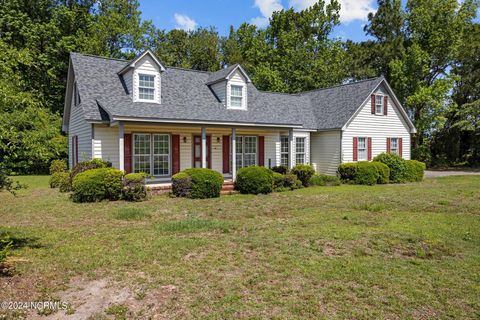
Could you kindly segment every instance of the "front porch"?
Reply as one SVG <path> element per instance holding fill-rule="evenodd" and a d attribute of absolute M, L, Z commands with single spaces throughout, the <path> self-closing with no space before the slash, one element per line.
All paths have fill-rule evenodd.
<path fill-rule="evenodd" d="M 119 121 L 111 126 L 95 125 L 93 144 L 95 157 L 111 161 L 114 166 L 128 173 L 133 172 L 145 172 L 154 177 L 148 181 L 149 186 L 159 188 L 166 186 L 171 182 L 172 175 L 189 168 L 209 168 L 221 173 L 227 181 L 233 181 L 239 168 L 252 165 L 265 166 L 271 168 L 282 164 L 291 167 L 299 162 L 308 163 L 310 155 L 309 141 L 310 133 L 305 131 L 297 131 L 293 128 L 288 128 L 261 126 L 240 126 L 233 127 L 217 125 L 190 125 L 126 122 Z M 110 147 L 112 143 L 118 145 L 113 151 Z"/>

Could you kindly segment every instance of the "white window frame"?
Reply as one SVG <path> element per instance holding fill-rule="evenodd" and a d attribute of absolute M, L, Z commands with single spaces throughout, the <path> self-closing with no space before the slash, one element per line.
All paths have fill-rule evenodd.
<path fill-rule="evenodd" d="M 138 172 L 134 170 L 136 166 L 135 156 L 149 156 L 150 166 L 150 172 L 146 172 L 146 173 L 156 177 L 166 177 L 171 175 L 171 169 L 172 171 L 171 163 L 172 163 L 171 159 L 172 155 L 171 136 L 170 134 L 162 133 L 143 133 L 139 132 L 137 133 L 133 133 L 132 138 L 132 172 Z M 154 154 L 154 136 L 157 135 L 164 136 L 168 136 L 168 157 L 167 155 L 168 163 L 168 170 L 167 174 L 154 175 L 154 156 L 161 156 L 166 154 Z M 149 154 L 136 154 L 135 149 L 135 137 L 140 135 L 145 135 L 150 136 L 150 150 Z"/>
<path fill-rule="evenodd" d="M 286 166 L 288 169 L 290 160 L 289 152 L 290 144 L 289 137 L 287 136 L 280 136 L 280 165 Z M 283 161 L 284 157 L 285 155 L 286 157 L 286 163 Z M 285 146 L 285 140 L 286 142 L 286 149 Z"/>
<path fill-rule="evenodd" d="M 394 153 L 399 154 L 399 138 L 395 137 L 391 138 L 390 139 L 390 153 Z M 394 146 L 394 140 L 395 142 L 395 149 Z"/>
<path fill-rule="evenodd" d="M 156 96 L 156 74 L 144 73 L 138 73 L 138 101 L 145 102 L 155 102 L 157 101 Z M 152 77 L 153 79 L 153 87 L 149 87 L 143 86 L 140 85 L 141 80 L 139 79 L 143 76 L 144 77 Z M 153 90 L 153 98 L 151 99 L 147 99 L 141 98 L 141 89 Z"/>
<path fill-rule="evenodd" d="M 383 115 L 384 113 L 384 95 L 375 94 L 375 114 L 378 115 Z M 378 111 L 378 108 L 380 108 L 380 111 Z"/>
<path fill-rule="evenodd" d="M 240 84 L 232 83 L 233 84 L 229 84 L 229 96 L 230 94 L 229 101 L 229 108 L 234 109 L 246 109 L 246 105 L 245 98 L 246 100 L 245 93 L 245 86 Z M 235 95 L 233 95 L 233 87 L 237 87 L 241 89 L 241 96 Z M 233 99 L 231 98 L 240 98 L 240 106 L 234 106 L 232 103 Z"/>
<path fill-rule="evenodd" d="M 295 137 L 295 164 L 304 164 L 308 163 L 306 161 L 306 137 Z M 302 145 L 303 149 L 303 151 L 299 151 L 298 148 L 299 145 Z M 300 155 L 303 159 L 300 163 L 300 161 L 298 161 L 298 159 Z M 303 143 L 299 143 L 300 140 Z"/>
<path fill-rule="evenodd" d="M 360 161 L 367 161 L 368 159 L 368 138 L 366 137 L 358 137 L 357 142 L 357 160 Z M 363 140 L 364 148 L 362 149 L 364 153 L 364 155 L 365 156 L 361 157 L 361 150 L 360 146 L 361 144 L 361 140 Z"/>
<path fill-rule="evenodd" d="M 240 154 L 241 158 L 240 163 L 236 162 L 236 166 L 237 170 L 241 168 L 245 167 L 245 155 L 254 155 L 254 163 L 249 165 L 250 166 L 259 164 L 258 163 L 258 136 L 244 135 L 237 135 L 236 138 L 236 148 L 240 147 L 241 151 L 242 152 L 238 152 L 236 149 L 235 152 L 237 158 Z M 255 153 L 245 153 L 245 138 L 254 138 L 255 140 Z M 237 161 L 237 159 L 233 159 L 231 155 L 231 161 Z"/>

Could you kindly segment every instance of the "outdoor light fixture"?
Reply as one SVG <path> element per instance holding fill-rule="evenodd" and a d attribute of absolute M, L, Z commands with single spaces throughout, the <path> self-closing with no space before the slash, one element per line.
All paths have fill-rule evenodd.
<path fill-rule="evenodd" d="M 220 137 L 217 137 L 217 143 L 221 142 L 220 141 Z"/>
<path fill-rule="evenodd" d="M 183 138 L 183 142 L 186 143 L 187 142 L 187 138 L 185 135 Z"/>

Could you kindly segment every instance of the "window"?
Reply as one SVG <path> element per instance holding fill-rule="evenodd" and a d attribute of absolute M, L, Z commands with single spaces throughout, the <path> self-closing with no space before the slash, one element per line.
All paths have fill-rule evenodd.
<path fill-rule="evenodd" d="M 296 164 L 305 164 L 305 138 L 303 137 L 297 137 L 295 141 L 296 160 Z"/>
<path fill-rule="evenodd" d="M 289 165 L 289 137 L 287 136 L 282 136 L 280 137 L 281 143 L 281 165 L 284 166 L 288 167 Z"/>
<path fill-rule="evenodd" d="M 257 136 L 236 136 L 236 165 L 237 169 L 250 166 L 256 165 L 257 157 Z"/>
<path fill-rule="evenodd" d="M 139 74 L 139 99 L 142 100 L 155 100 L 155 76 L 151 75 Z"/>
<path fill-rule="evenodd" d="M 242 108 L 243 106 L 243 87 L 241 86 L 235 85 L 231 85 L 231 91 L 230 106 L 234 108 Z"/>
<path fill-rule="evenodd" d="M 398 138 L 390 138 L 390 153 L 397 153 L 398 155 Z"/>
<path fill-rule="evenodd" d="M 358 161 L 366 161 L 367 159 L 367 144 L 366 142 L 367 138 L 363 137 L 359 137 L 358 140 Z"/>
<path fill-rule="evenodd" d="M 383 114 L 383 104 L 384 100 L 382 95 L 376 95 L 375 98 L 375 112 L 378 116 L 378 114 Z"/>
<path fill-rule="evenodd" d="M 134 172 L 144 172 L 155 176 L 168 175 L 170 171 L 170 139 L 169 135 L 163 134 L 134 134 L 133 158 L 134 168 Z"/>

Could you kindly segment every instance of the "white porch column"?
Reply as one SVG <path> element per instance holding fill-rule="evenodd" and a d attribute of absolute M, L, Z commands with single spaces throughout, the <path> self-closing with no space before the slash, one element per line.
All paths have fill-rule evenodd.
<path fill-rule="evenodd" d="M 202 127 L 201 130 L 201 160 L 202 164 L 201 167 L 203 168 L 207 168 L 207 144 L 206 127 Z"/>
<path fill-rule="evenodd" d="M 124 160 L 124 123 L 120 121 L 119 124 L 119 128 L 118 132 L 119 136 L 119 168 L 121 171 L 125 171 Z"/>
<path fill-rule="evenodd" d="M 295 153 L 294 150 L 293 129 L 290 129 L 289 132 L 288 140 L 289 144 L 289 167 L 290 169 L 293 168 L 294 158 Z"/>
<path fill-rule="evenodd" d="M 232 128 L 232 140 L 231 144 L 232 156 L 232 179 L 235 180 L 236 176 L 236 128 Z"/>

